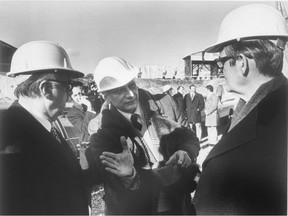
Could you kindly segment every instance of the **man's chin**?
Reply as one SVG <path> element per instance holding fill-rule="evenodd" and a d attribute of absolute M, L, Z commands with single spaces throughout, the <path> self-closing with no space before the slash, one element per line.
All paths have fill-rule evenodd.
<path fill-rule="evenodd" d="M 134 113 L 137 107 L 137 104 L 133 104 L 129 106 L 127 106 L 126 105 L 125 110 L 121 110 L 120 108 L 120 110 L 124 112 L 131 113 L 131 114 Z"/>

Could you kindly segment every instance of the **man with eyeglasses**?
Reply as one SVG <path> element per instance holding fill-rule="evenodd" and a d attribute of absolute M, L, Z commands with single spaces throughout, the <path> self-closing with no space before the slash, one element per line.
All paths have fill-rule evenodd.
<path fill-rule="evenodd" d="M 11 69 L 8 75 L 23 81 L 16 87 L 14 94 L 18 98 L 6 111 L 0 119 L 1 132 L 0 143 L 0 170 L 1 174 L 0 187 L 1 194 L 0 201 L 0 214 L 43 215 L 69 215 L 73 214 L 88 215 L 88 204 L 84 178 L 81 168 L 75 154 L 56 128 L 53 123 L 63 111 L 66 103 L 72 92 L 71 79 L 82 77 L 84 74 L 72 68 L 68 55 L 60 45 L 46 41 L 33 41 L 20 46 L 12 57 Z"/>
<path fill-rule="evenodd" d="M 236 9 L 229 13 L 222 22 L 220 29 L 217 43 L 207 48 L 204 52 L 220 52 L 220 58 L 216 60 L 217 65 L 223 72 L 227 85 L 227 91 L 235 93 L 240 99 L 233 116 L 231 124 L 218 143 L 210 152 L 203 163 L 203 171 L 198 184 L 194 199 L 197 214 L 210 215 L 287 215 L 287 94 L 288 90 L 287 80 L 282 73 L 284 49 L 288 36 L 285 20 L 280 13 L 270 6 L 258 4 L 250 4 Z"/>

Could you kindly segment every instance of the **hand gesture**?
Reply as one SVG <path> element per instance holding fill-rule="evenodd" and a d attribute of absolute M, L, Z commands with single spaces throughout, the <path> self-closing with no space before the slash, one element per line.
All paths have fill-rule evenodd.
<path fill-rule="evenodd" d="M 80 100 L 80 103 L 86 105 L 87 106 L 87 110 L 89 111 L 93 111 L 92 108 L 91 102 L 87 99 L 87 96 L 82 96 Z"/>
<path fill-rule="evenodd" d="M 133 166 L 134 162 L 133 157 L 128 147 L 127 142 L 124 136 L 120 136 L 120 140 L 123 150 L 121 153 L 117 154 L 109 152 L 103 152 L 101 156 L 100 157 L 101 163 L 105 166 L 105 170 L 122 178 L 125 177 L 129 177 L 133 175 Z"/>
<path fill-rule="evenodd" d="M 192 162 L 187 152 L 182 150 L 179 150 L 175 152 L 169 159 L 166 163 L 166 165 L 173 165 L 177 164 L 184 168 L 186 168 L 190 166 Z"/>

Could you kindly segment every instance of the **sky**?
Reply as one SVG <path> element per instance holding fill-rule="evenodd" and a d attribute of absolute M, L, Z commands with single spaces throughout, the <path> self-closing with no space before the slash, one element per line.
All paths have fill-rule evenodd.
<path fill-rule="evenodd" d="M 6 1 L 0 0 L 0 39 L 16 47 L 33 40 L 46 40 L 58 43 L 68 52 L 73 68 L 86 73 L 93 73 L 97 64 L 102 58 L 110 56 L 120 56 L 136 67 L 140 67 L 144 65 L 157 65 L 172 68 L 182 67 L 184 57 L 200 50 L 216 42 L 219 27 L 223 18 L 232 10 L 242 5 L 254 3 L 262 3 L 275 7 L 275 1 L 175 1 L 49 1 Z M 288 2 L 284 2 L 286 9 L 288 9 Z"/>

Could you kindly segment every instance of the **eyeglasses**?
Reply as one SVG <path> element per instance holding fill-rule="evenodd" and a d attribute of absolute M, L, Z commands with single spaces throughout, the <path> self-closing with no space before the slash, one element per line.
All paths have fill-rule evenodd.
<path fill-rule="evenodd" d="M 68 92 L 72 91 L 73 87 L 73 83 L 68 81 L 64 81 L 56 80 L 55 80 L 50 79 L 46 81 L 50 81 L 62 84 L 66 87 L 66 91 Z"/>
<path fill-rule="evenodd" d="M 218 68 L 222 70 L 226 61 L 230 59 L 234 59 L 236 57 L 234 56 L 223 56 L 225 57 L 221 57 L 214 60 L 215 61 L 217 66 L 218 66 Z"/>

